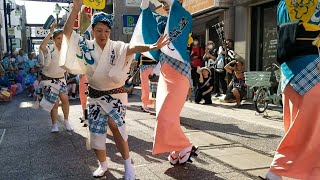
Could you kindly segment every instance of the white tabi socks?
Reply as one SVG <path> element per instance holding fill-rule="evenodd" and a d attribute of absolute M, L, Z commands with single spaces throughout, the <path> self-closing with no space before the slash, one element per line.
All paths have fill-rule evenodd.
<path fill-rule="evenodd" d="M 190 147 L 183 149 L 185 150 L 180 151 L 179 156 L 179 163 L 182 164 L 186 162 L 187 162 L 187 161 L 189 158 L 191 154 L 192 146 L 192 144 Z"/>
<path fill-rule="evenodd" d="M 63 123 L 66 130 L 69 131 L 73 131 L 73 129 L 69 123 L 69 121 L 68 120 L 64 120 L 64 123 Z"/>
<path fill-rule="evenodd" d="M 282 177 L 269 171 L 268 171 L 266 175 L 267 180 L 283 180 Z"/>
<path fill-rule="evenodd" d="M 178 163 L 179 159 L 179 152 L 174 151 L 170 153 L 168 157 L 169 162 L 171 163 L 169 164 L 176 165 Z"/>
<path fill-rule="evenodd" d="M 57 133 L 59 130 L 57 124 L 52 124 L 52 128 L 51 132 L 53 133 Z"/>
<path fill-rule="evenodd" d="M 135 172 L 134 168 L 132 164 L 131 158 L 130 157 L 126 160 L 125 161 L 125 180 L 135 180 Z"/>
<path fill-rule="evenodd" d="M 99 168 L 94 172 L 93 173 L 93 177 L 103 177 L 105 174 L 108 168 L 108 166 L 107 161 L 103 162 L 99 162 Z"/>

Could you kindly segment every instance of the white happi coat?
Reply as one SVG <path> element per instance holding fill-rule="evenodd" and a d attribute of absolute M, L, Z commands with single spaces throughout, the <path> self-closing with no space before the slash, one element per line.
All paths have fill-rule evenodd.
<path fill-rule="evenodd" d="M 95 40 L 87 40 L 78 34 L 73 32 L 68 42 L 66 37 L 63 38 L 61 57 L 60 60 L 60 66 L 64 68 L 69 72 L 75 74 L 86 74 L 88 81 L 90 87 L 100 91 L 105 91 L 122 87 L 128 77 L 128 73 L 130 69 L 130 65 L 133 59 L 133 56 L 126 56 L 127 50 L 130 45 L 120 41 L 109 40 L 102 51 L 100 47 Z M 105 112 L 109 113 L 115 105 L 100 98 L 89 98 L 88 100 L 89 108 L 91 103 L 92 104 L 100 105 Z M 119 120 L 117 115 L 115 116 L 111 116 L 116 122 L 122 136 L 126 141 L 128 136 L 125 129 L 124 119 L 120 120 Z M 110 96 L 116 100 L 120 100 L 123 105 L 127 105 L 128 100 L 127 93 L 121 93 L 119 94 L 111 94 Z M 120 117 L 124 118 L 124 114 Z M 119 122 L 123 120 L 123 123 Z"/>
<path fill-rule="evenodd" d="M 62 93 L 67 94 L 67 89 L 66 82 L 64 76 L 64 75 L 66 71 L 59 66 L 60 51 L 59 51 L 57 47 L 53 44 L 54 45 L 47 46 L 46 51 L 40 51 L 40 58 L 44 67 L 42 71 L 43 75 L 44 75 L 50 78 L 55 78 L 52 80 L 41 80 L 41 85 L 44 89 L 44 98 L 41 99 L 40 105 L 46 110 L 50 112 L 54 106 L 59 96 L 59 93 Z"/>

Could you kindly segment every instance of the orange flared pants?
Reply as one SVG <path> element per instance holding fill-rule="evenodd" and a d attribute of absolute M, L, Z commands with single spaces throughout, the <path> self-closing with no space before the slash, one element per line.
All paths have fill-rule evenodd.
<path fill-rule="evenodd" d="M 279 146 L 277 149 L 275 156 L 271 165 L 270 171 L 278 175 L 299 179 L 308 180 L 320 180 L 320 157 L 319 159 L 320 151 L 320 83 L 319 83 L 303 96 L 300 95 L 288 84 L 284 91 L 284 125 L 286 133 Z"/>
<path fill-rule="evenodd" d="M 168 64 L 164 63 L 160 70 L 160 76 L 158 84 L 156 99 L 156 119 L 155 136 L 153 146 L 153 154 L 164 153 L 166 152 L 179 151 L 191 146 L 191 143 L 182 130 L 180 124 L 180 114 L 186 100 L 190 84 L 188 78 L 180 73 L 174 69 Z"/>

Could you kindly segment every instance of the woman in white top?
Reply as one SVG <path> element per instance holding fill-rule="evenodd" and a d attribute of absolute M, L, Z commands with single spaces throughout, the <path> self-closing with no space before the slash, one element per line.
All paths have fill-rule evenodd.
<path fill-rule="evenodd" d="M 50 28 L 50 32 L 42 42 L 40 46 L 40 53 L 43 65 L 42 75 L 42 84 L 44 88 L 45 86 L 44 93 L 44 97 L 40 104 L 43 108 L 51 112 L 52 128 L 52 132 L 54 133 L 58 132 L 57 120 L 58 116 L 59 98 L 62 103 L 62 109 L 64 116 L 64 125 L 67 131 L 71 131 L 73 130 L 68 121 L 69 113 L 69 103 L 66 82 L 64 75 L 66 71 L 59 66 L 60 48 L 61 50 L 62 39 L 63 35 L 62 30 L 54 30 L 56 25 L 54 22 Z M 53 45 L 47 45 L 52 35 Z"/>

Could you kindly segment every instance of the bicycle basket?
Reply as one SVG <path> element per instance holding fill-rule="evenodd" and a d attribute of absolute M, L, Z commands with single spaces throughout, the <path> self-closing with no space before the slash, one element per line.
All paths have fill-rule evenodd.
<path fill-rule="evenodd" d="M 271 72 L 263 71 L 249 71 L 251 72 L 246 72 L 244 73 L 245 79 L 245 84 L 248 86 L 255 87 L 266 86 L 270 86 L 270 82 Z"/>

